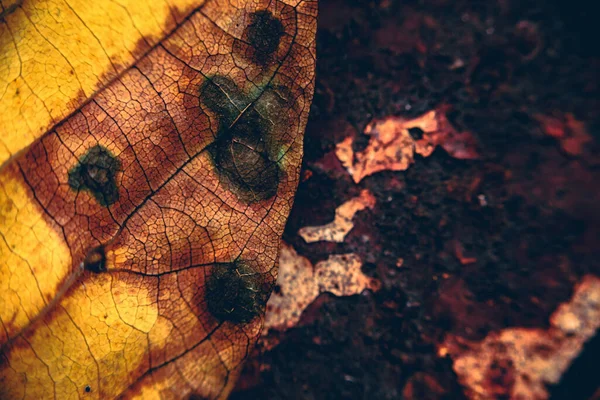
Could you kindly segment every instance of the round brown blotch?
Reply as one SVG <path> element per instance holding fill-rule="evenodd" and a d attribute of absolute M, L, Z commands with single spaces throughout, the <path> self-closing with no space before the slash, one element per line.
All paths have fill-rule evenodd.
<path fill-rule="evenodd" d="M 205 298 L 208 310 L 218 321 L 226 321 L 238 324 L 249 322 L 264 312 L 269 291 L 264 288 L 262 276 L 242 261 L 233 263 L 219 264 L 215 265 L 206 283 Z"/>
<path fill-rule="evenodd" d="M 109 150 L 100 145 L 95 145 L 84 154 L 79 161 L 79 163 L 68 172 L 68 184 L 73 190 L 80 191 L 85 190 L 89 191 L 100 204 L 104 206 L 109 206 L 119 200 L 119 192 L 116 183 L 116 175 L 121 169 L 121 163 Z"/>
<path fill-rule="evenodd" d="M 106 271 L 106 255 L 105 250 L 103 246 L 99 246 L 89 251 L 83 263 L 84 269 L 97 273 Z"/>
<path fill-rule="evenodd" d="M 277 51 L 282 37 L 285 32 L 284 25 L 267 10 L 261 10 L 255 12 L 250 15 L 250 24 L 246 27 L 245 34 L 251 46 L 255 48 L 254 60 L 260 64 L 264 64 L 271 60 L 271 55 Z"/>

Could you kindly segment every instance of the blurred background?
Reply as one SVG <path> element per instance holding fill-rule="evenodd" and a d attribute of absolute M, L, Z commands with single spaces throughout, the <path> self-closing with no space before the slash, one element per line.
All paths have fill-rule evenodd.
<path fill-rule="evenodd" d="M 600 325 L 599 196 L 598 176 L 600 29 L 592 4 L 584 1 L 549 1 L 515 0 L 469 1 L 320 0 L 316 91 L 306 134 L 302 179 L 284 237 L 280 282 L 270 302 L 264 335 L 240 382 L 233 399 L 510 399 L 600 399 L 600 338 L 596 333 Z M 370 157 L 380 161 L 376 167 L 363 161 Z M 438 125 L 431 128 L 422 120 L 429 118 Z"/>

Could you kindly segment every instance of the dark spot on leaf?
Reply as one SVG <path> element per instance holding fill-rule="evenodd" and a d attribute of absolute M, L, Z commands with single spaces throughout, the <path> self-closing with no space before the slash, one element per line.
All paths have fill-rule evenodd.
<path fill-rule="evenodd" d="M 268 292 L 263 289 L 261 276 L 250 267 L 242 262 L 234 262 L 236 263 L 220 264 L 215 266 L 206 284 L 205 298 L 209 312 L 220 321 L 228 321 L 236 323 L 247 323 L 263 312 L 265 307 Z"/>
<path fill-rule="evenodd" d="M 277 50 L 282 36 L 285 31 L 282 23 L 267 10 L 262 10 L 251 14 L 251 21 L 246 30 L 246 34 L 250 44 L 254 47 L 256 51 L 254 59 L 259 63 L 263 64 L 269 61 L 271 55 Z"/>
<path fill-rule="evenodd" d="M 201 87 L 200 94 L 201 99 L 204 104 L 219 117 L 220 124 L 228 126 L 232 124 L 243 109 L 246 102 L 246 105 L 249 101 L 241 92 L 235 83 L 227 77 L 217 75 L 205 81 Z"/>
<path fill-rule="evenodd" d="M 116 174 L 121 168 L 121 162 L 104 147 L 100 145 L 93 146 L 80 160 L 79 164 L 71 169 L 68 174 L 68 180 L 69 186 L 75 191 L 88 190 L 102 206 L 108 206 L 116 202 L 119 198 L 119 193 L 116 184 Z"/>
<path fill-rule="evenodd" d="M 99 246 L 91 250 L 87 255 L 84 261 L 84 267 L 85 269 L 93 272 L 98 273 L 106 271 L 106 258 L 105 251 L 103 246 Z"/>
<path fill-rule="evenodd" d="M 85 389 L 86 394 L 87 393 L 91 392 L 91 387 L 88 385 L 86 385 L 84 391 Z"/>
<path fill-rule="evenodd" d="M 264 142 L 255 130 L 256 126 L 249 122 L 243 122 L 233 128 L 230 136 L 220 138 L 216 141 L 211 149 L 211 153 L 216 166 L 223 175 L 237 186 L 248 196 L 247 200 L 264 200 L 272 197 L 276 194 L 279 182 L 279 166 L 270 159 L 264 148 Z"/>
<path fill-rule="evenodd" d="M 281 171 L 273 155 L 276 151 L 276 146 L 269 142 L 273 123 L 255 109 L 255 105 L 251 100 L 242 94 L 235 84 L 226 78 L 217 76 L 205 83 L 201 89 L 200 95 L 204 104 L 219 117 L 219 128 L 215 140 L 208 149 L 216 168 L 225 184 L 234 188 L 239 197 L 248 202 L 267 200 L 276 194 L 280 179 Z M 256 103 L 260 106 L 262 97 Z M 269 110 L 269 114 L 277 110 Z M 269 102 L 270 105 L 278 102 Z M 264 98 L 269 98 L 265 93 Z"/>
<path fill-rule="evenodd" d="M 4 22 L 7 16 L 13 13 L 22 5 L 23 1 L 24 0 L 18 0 L 12 4 L 8 5 L 5 9 L 3 5 L 2 7 L 2 11 L 0 11 L 0 22 Z"/>

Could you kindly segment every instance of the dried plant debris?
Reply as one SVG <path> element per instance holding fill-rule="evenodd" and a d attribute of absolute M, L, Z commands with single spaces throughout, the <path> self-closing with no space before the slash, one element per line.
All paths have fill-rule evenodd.
<path fill-rule="evenodd" d="M 457 132 L 446 117 L 444 106 L 413 119 L 408 119 L 393 116 L 371 122 L 363 132 L 370 137 L 367 147 L 362 151 L 355 152 L 353 148 L 355 138 L 351 136 L 347 137 L 336 146 L 336 154 L 341 163 L 349 172 L 356 184 L 366 177 L 383 170 L 401 171 L 406 170 L 414 162 L 416 154 L 426 157 L 430 156 L 437 146 L 441 146 L 452 156 L 459 159 L 475 159 L 479 157 L 473 136 L 468 132 Z"/>
<path fill-rule="evenodd" d="M 581 351 L 586 341 L 593 337 L 600 326 L 600 278 L 587 274 L 577 286 L 570 301 L 560 305 L 550 318 L 550 327 L 546 329 L 522 328 L 510 328 L 491 333 L 482 342 L 475 342 L 456 336 L 448 335 L 443 345 L 438 349 L 441 356 L 448 355 L 453 359 L 453 367 L 460 382 L 464 386 L 466 396 L 471 399 L 480 399 L 501 398 L 543 400 L 549 397 L 546 385 L 558 383 L 562 375 Z"/>
<path fill-rule="evenodd" d="M 586 148 L 594 143 L 594 139 L 588 132 L 584 123 L 578 120 L 570 113 L 557 116 L 550 116 L 538 114 L 534 117 L 541 125 L 543 132 L 547 135 L 554 138 L 559 141 L 561 150 L 566 154 L 573 157 L 580 156 L 585 152 Z"/>
<path fill-rule="evenodd" d="M 354 216 L 360 211 L 367 209 L 373 209 L 376 201 L 373 195 L 367 190 L 362 190 L 360 195 L 344 203 L 336 209 L 334 220 L 330 223 L 320 226 L 312 226 L 302 228 L 297 232 L 307 243 L 311 243 L 321 241 L 325 241 L 342 243 L 347 235 L 354 227 L 353 220 Z"/>
<path fill-rule="evenodd" d="M 298 254 L 294 248 L 282 241 L 279 263 L 279 273 L 277 281 L 277 286 L 267 304 L 267 311 L 263 333 L 267 334 L 269 330 L 283 331 L 295 326 L 298 322 L 303 311 L 322 293 L 329 292 L 336 296 L 349 296 L 360 293 L 364 290 L 378 291 L 380 287 L 380 282 L 363 274 L 361 268 L 363 263 L 359 256 L 353 253 L 332 255 L 326 260 L 318 262 L 314 265 L 306 258 Z"/>

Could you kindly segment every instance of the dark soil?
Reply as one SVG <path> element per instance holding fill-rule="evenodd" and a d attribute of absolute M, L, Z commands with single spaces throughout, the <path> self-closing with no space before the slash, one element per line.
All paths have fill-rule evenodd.
<path fill-rule="evenodd" d="M 449 358 L 440 358 L 435 349 L 446 333 L 480 341 L 487 333 L 509 327 L 547 327 L 550 314 L 571 296 L 575 283 L 586 273 L 600 274 L 598 161 L 597 154 L 600 129 L 598 70 L 600 66 L 599 25 L 586 1 L 545 1 L 523 0 L 472 1 L 320 0 L 316 93 L 306 134 L 304 169 L 312 174 L 300 186 L 283 239 L 315 263 L 333 253 L 357 252 L 365 262 L 364 271 L 382 281 L 381 291 L 343 298 L 323 295 L 305 314 L 302 322 L 285 336 L 279 346 L 259 358 L 265 367 L 250 388 L 235 393 L 233 399 L 460 399 L 463 395 Z M 441 149 L 402 172 L 383 172 L 370 176 L 356 186 L 330 153 L 336 144 L 349 135 L 357 136 L 356 147 L 366 146 L 368 138 L 361 133 L 372 119 L 395 115 L 414 117 L 443 104 L 452 108 L 449 116 L 456 129 L 470 131 L 478 142 L 481 159 L 474 161 L 455 160 Z M 330 222 L 336 207 L 357 194 L 367 187 L 378 200 L 374 209 L 357 214 L 355 226 L 343 244 L 320 243 L 306 244 L 297 234 L 298 228 Z M 597 360 L 600 356 L 598 337 L 592 340 L 552 392 L 552 398 L 589 399 L 599 387 Z M 594 141 L 577 154 L 566 154 L 558 140 L 545 134 L 537 115 L 561 117 L 568 114 L 585 124 Z M 476 262 L 462 264 L 456 248 Z M 405 260 L 401 268 L 396 266 L 399 257 Z"/>

